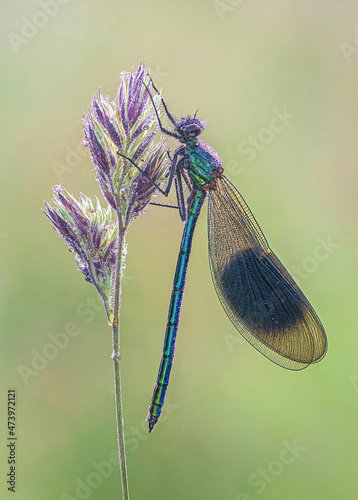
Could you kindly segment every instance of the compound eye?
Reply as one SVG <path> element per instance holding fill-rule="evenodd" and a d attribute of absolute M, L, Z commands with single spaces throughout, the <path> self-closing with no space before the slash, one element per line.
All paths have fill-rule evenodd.
<path fill-rule="evenodd" d="M 190 137 L 191 138 L 198 136 L 201 132 L 201 129 L 199 125 L 195 124 L 191 124 L 187 126 L 185 130 L 186 135 Z"/>

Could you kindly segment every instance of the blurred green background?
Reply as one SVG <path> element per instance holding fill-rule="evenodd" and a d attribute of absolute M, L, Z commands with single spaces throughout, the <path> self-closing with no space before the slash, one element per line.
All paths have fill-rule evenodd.
<path fill-rule="evenodd" d="M 17 496 L 18 500 L 120 499 L 119 469 L 108 464 L 116 455 L 116 441 L 110 331 L 94 290 L 76 270 L 75 261 L 39 209 L 52 197 L 51 186 L 61 182 L 72 194 L 100 195 L 90 161 L 80 143 L 83 136 L 81 118 L 98 86 L 112 97 L 121 71 L 136 68 L 143 57 L 176 116 L 195 112 L 208 123 L 204 138 L 221 154 L 227 175 L 245 197 L 275 252 L 297 279 L 325 326 L 329 341 L 328 355 L 322 362 L 301 372 L 289 372 L 274 365 L 239 338 L 220 305 L 211 282 L 207 256 L 207 224 L 205 210 L 198 223 L 189 270 L 173 372 L 164 416 L 151 436 L 144 421 L 156 379 L 182 225 L 175 211 L 153 207 L 132 225 L 128 238 L 128 253 L 121 322 L 124 405 L 131 499 L 279 500 L 356 498 L 358 490 L 356 478 L 358 394 L 357 277 L 357 227 L 358 3 L 353 1 L 213 1 L 183 0 L 116 2 L 46 0 L 1 2 L 1 221 L 0 225 L 1 317 L 1 469 L 1 498 L 11 497 L 6 488 L 6 389 L 17 388 Z M 274 115 L 285 110 L 291 117 L 280 132 L 266 131 Z M 62 349 L 53 348 L 53 339 L 75 324 L 79 330 Z M 244 151 L 251 136 L 259 139 L 251 155 Z"/>

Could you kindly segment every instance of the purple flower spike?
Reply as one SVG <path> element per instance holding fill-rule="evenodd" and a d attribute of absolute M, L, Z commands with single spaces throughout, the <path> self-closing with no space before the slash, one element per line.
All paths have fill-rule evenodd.
<path fill-rule="evenodd" d="M 84 116 L 83 123 L 85 135 L 84 141 L 90 152 L 96 171 L 99 184 L 104 197 L 113 209 L 127 215 L 123 226 L 127 227 L 128 221 L 133 219 L 132 214 L 127 210 L 133 206 L 131 184 L 137 177 L 143 175 L 132 164 L 116 153 L 120 152 L 139 165 L 147 165 L 154 154 L 165 168 L 158 170 L 163 172 L 163 176 L 155 180 L 158 184 L 164 180 L 164 171 L 169 163 L 164 155 L 158 155 L 159 150 L 163 151 L 164 141 L 162 137 L 155 143 L 154 138 L 158 128 L 158 122 L 148 92 L 143 83 L 144 81 L 150 90 L 151 84 L 145 67 L 142 62 L 135 73 L 121 73 L 121 80 L 117 95 L 113 101 L 103 95 L 99 88 L 98 97 L 92 95 L 92 102 L 88 114 Z M 159 98 L 155 92 L 153 96 L 159 113 Z"/>
<path fill-rule="evenodd" d="M 156 189 L 152 182 L 148 178 L 143 175 L 137 177 L 132 186 L 132 205 L 133 203 L 132 217 L 135 218 L 145 211 L 149 203 L 151 198 L 156 193 Z M 159 184 L 166 172 L 165 164 L 166 152 L 160 149 L 158 149 L 150 158 L 143 167 L 143 170 L 151 180 Z"/>
<path fill-rule="evenodd" d="M 87 281 L 95 285 L 103 297 L 109 298 L 111 294 L 111 287 L 115 272 L 115 266 L 117 251 L 117 237 L 118 226 L 111 219 L 111 211 L 109 207 L 102 209 L 98 201 L 95 206 L 91 199 L 82 194 L 78 201 L 61 186 L 53 187 L 54 196 L 53 200 L 54 208 L 45 202 L 46 209 L 44 212 L 53 225 L 58 235 L 63 238 L 70 251 L 75 253 L 79 271 L 83 273 Z"/>
<path fill-rule="evenodd" d="M 128 133 L 129 127 L 129 126 L 126 107 L 125 86 L 125 85 L 124 81 L 126 77 L 126 73 L 121 73 L 121 77 L 122 81 L 120 86 L 119 91 L 118 105 L 121 122 L 124 128 L 126 133 Z"/>
<path fill-rule="evenodd" d="M 92 156 L 93 161 L 97 169 L 104 172 L 108 176 L 110 172 L 109 160 L 103 147 L 96 133 L 95 129 L 95 125 L 94 121 L 90 119 L 86 124 L 84 128 L 86 136 Z"/>
<path fill-rule="evenodd" d="M 104 302 L 108 318 L 111 318 L 114 297 L 113 286 L 119 251 L 122 255 L 122 263 L 125 256 L 125 232 L 133 220 L 144 212 L 156 190 L 153 181 L 158 185 L 164 182 L 169 162 L 164 152 L 166 146 L 162 136 L 157 137 L 158 122 L 152 103 L 145 85 L 150 89 L 152 85 L 142 62 L 135 73 L 121 73 L 118 92 L 112 101 L 98 89 L 98 97 L 93 94 L 88 112 L 83 118 L 84 139 L 83 144 L 88 150 L 96 172 L 96 178 L 107 204 L 104 209 L 82 193 L 78 201 L 61 186 L 54 186 L 53 207 L 45 202 L 45 213 L 57 232 L 65 241 L 71 252 L 75 252 L 78 268 L 88 282 L 92 283 L 98 290 Z M 153 92 L 153 99 L 159 114 L 160 97 Z M 116 223 L 111 220 L 112 209 L 116 214 Z M 146 177 L 133 163 L 137 164 L 153 182 Z M 117 154 L 122 153 L 126 158 Z"/>
<path fill-rule="evenodd" d="M 92 95 L 92 107 L 94 115 L 98 122 L 101 123 L 102 127 L 106 125 L 105 118 L 104 114 L 97 101 L 95 95 Z M 99 98 L 101 97 L 100 90 L 98 88 Z"/>

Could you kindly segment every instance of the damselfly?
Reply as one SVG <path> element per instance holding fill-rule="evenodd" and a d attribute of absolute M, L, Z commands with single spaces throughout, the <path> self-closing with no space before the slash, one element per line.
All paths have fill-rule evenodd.
<path fill-rule="evenodd" d="M 227 315 L 237 330 L 261 353 L 276 364 L 292 370 L 299 370 L 322 359 L 326 352 L 327 342 L 323 326 L 309 302 L 272 250 L 250 210 L 240 194 L 224 175 L 220 157 L 213 148 L 199 138 L 207 124 L 194 115 L 177 120 L 171 115 L 163 99 L 161 101 L 167 116 L 174 128 L 172 132 L 163 126 L 150 91 L 146 87 L 151 99 L 161 132 L 180 141 L 173 156 L 165 190 L 153 182 L 164 196 L 168 195 L 174 180 L 177 196 L 179 213 L 184 225 L 170 303 L 163 351 L 157 380 L 147 418 L 150 433 L 158 421 L 164 402 L 174 355 L 176 338 L 191 246 L 196 223 L 206 197 L 208 197 L 208 216 L 209 260 L 212 279 L 219 299 Z M 189 195 L 185 202 L 183 180 L 189 190 Z M 131 159 L 127 159 L 141 170 Z"/>

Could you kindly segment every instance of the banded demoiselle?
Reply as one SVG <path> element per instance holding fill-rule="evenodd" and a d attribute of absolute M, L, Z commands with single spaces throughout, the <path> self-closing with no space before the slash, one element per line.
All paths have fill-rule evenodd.
<path fill-rule="evenodd" d="M 206 197 L 208 198 L 208 226 L 210 270 L 216 293 L 229 319 L 244 338 L 266 357 L 278 365 L 291 370 L 299 370 L 319 361 L 324 357 L 327 349 L 327 340 L 322 324 L 308 300 L 272 250 L 248 206 L 238 191 L 224 175 L 220 157 L 214 149 L 199 138 L 207 123 L 191 115 L 176 121 L 161 96 L 161 101 L 167 116 L 173 126 L 173 131 L 167 130 L 162 123 L 150 91 L 143 81 L 151 98 L 160 129 L 165 134 L 176 139 L 181 143 L 174 152 L 168 176 L 168 184 L 164 190 L 152 182 L 164 196 L 168 195 L 174 179 L 179 212 L 184 225 L 172 290 L 163 350 L 158 376 L 147 418 L 150 433 L 158 420 L 164 403 L 174 356 L 176 338 L 193 236 L 197 220 Z M 183 180 L 190 192 L 185 202 L 183 186 Z M 132 159 L 126 158 L 145 174 Z"/>

